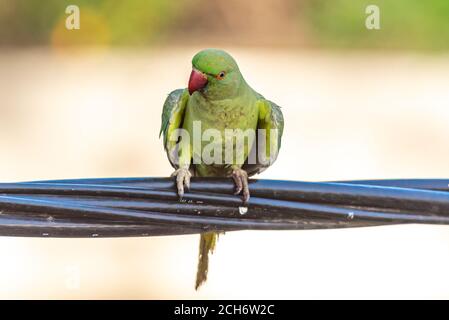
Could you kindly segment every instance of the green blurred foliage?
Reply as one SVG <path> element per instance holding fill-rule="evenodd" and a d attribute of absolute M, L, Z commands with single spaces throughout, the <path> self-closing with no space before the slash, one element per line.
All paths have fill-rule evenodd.
<path fill-rule="evenodd" d="M 250 26 L 254 17 L 260 14 L 265 6 L 267 11 L 271 10 L 270 0 L 258 0 L 257 10 L 250 12 L 255 6 L 244 6 L 239 2 L 233 1 L 227 6 L 217 6 L 218 0 L 0 0 L 0 45 L 44 45 L 65 46 L 72 43 L 76 45 L 95 45 L 130 46 L 149 45 L 157 43 L 172 44 L 184 44 L 193 39 L 198 43 L 206 36 L 216 39 L 220 43 L 221 39 L 229 39 L 236 42 L 241 39 L 252 39 L 252 43 L 260 42 L 269 45 L 272 41 L 262 41 L 268 35 L 261 33 L 260 28 Z M 445 50 L 449 49 L 449 0 L 279 0 L 286 9 L 273 14 L 267 22 L 275 31 L 274 38 L 286 38 L 285 44 L 296 45 L 308 45 L 327 48 L 361 48 Z M 69 5 L 78 5 L 81 12 L 81 31 L 76 34 L 65 29 L 65 8 Z M 380 6 L 381 30 L 369 30 L 365 27 L 366 7 L 373 4 Z M 241 33 L 226 27 L 226 23 L 233 25 L 243 25 Z M 293 24 L 281 24 L 284 20 L 293 21 Z M 215 24 L 221 28 L 215 28 L 210 24 Z M 307 39 L 300 43 L 299 38 Z M 228 15 L 222 15 L 228 9 Z M 223 17 L 230 21 L 222 21 Z"/>
<path fill-rule="evenodd" d="M 195 0 L 168 1 L 164 0 L 32 0 L 0 0 L 0 44 L 27 45 L 43 45 L 51 43 L 51 34 L 55 29 L 64 27 L 66 15 L 65 10 L 68 5 L 78 5 L 81 13 L 81 26 L 83 26 L 83 12 L 93 12 L 99 17 L 101 21 L 105 21 L 110 37 L 110 45 L 138 45 L 151 43 L 164 36 L 166 31 L 175 26 L 176 19 L 183 11 L 184 7 Z"/>
<path fill-rule="evenodd" d="M 305 20 L 311 34 L 310 35 L 316 45 L 329 47 L 356 48 L 409 49 L 423 49 L 434 50 L 449 49 L 449 0 L 311 0 L 307 0 L 300 15 Z M 368 30 L 365 26 L 366 17 L 365 10 L 368 5 L 377 5 L 380 10 L 380 30 Z"/>

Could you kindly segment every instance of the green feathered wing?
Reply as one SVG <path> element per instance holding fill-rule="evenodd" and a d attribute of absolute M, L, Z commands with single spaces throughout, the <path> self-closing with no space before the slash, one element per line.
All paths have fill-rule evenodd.
<path fill-rule="evenodd" d="M 168 158 L 173 168 L 178 169 L 178 164 L 177 157 L 178 153 L 177 146 L 177 141 L 170 141 L 170 137 L 176 129 L 182 128 L 186 108 L 189 97 L 188 89 L 177 89 L 169 94 L 164 103 L 162 115 L 162 122 L 159 136 L 163 135 L 163 141 L 165 150 Z"/>
<path fill-rule="evenodd" d="M 259 110 L 259 118 L 257 126 L 257 129 L 264 129 L 266 133 L 265 139 L 259 138 L 258 132 L 256 132 L 256 142 L 251 151 L 251 156 L 249 156 L 242 169 L 246 170 L 249 176 L 250 176 L 260 173 L 273 164 L 277 157 L 281 146 L 281 142 L 284 126 L 284 118 L 280 107 L 275 103 L 261 97 L 257 102 Z M 256 159 L 256 163 L 249 163 L 248 159 Z M 258 152 L 265 156 L 261 158 L 266 161 L 260 161 L 261 157 Z"/>

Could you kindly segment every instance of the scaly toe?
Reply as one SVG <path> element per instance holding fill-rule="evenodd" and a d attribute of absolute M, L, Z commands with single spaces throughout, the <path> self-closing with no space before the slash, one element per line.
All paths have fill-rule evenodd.
<path fill-rule="evenodd" d="M 184 178 L 184 184 L 186 189 L 189 190 L 190 188 L 190 175 L 186 175 Z"/>
<path fill-rule="evenodd" d="M 238 171 L 234 171 L 232 175 L 233 181 L 234 179 L 235 187 L 236 187 L 235 190 L 234 195 L 236 195 L 240 194 L 243 188 L 242 178 Z"/>
<path fill-rule="evenodd" d="M 235 183 L 236 187 L 235 195 L 242 193 L 242 199 L 246 204 L 249 200 L 250 196 L 248 184 L 248 177 L 246 171 L 245 171 L 241 169 L 235 169 L 232 174 L 232 177 Z"/>
<path fill-rule="evenodd" d="M 247 204 L 250 198 L 250 194 L 248 189 L 243 189 L 243 194 L 242 199 L 246 205 L 246 202 Z"/>
<path fill-rule="evenodd" d="M 190 186 L 190 178 L 191 174 L 189 170 L 184 168 L 179 168 L 181 169 L 177 169 L 171 176 L 176 178 L 176 183 L 177 191 L 179 198 L 181 201 L 184 194 L 184 185 L 188 190 Z"/>

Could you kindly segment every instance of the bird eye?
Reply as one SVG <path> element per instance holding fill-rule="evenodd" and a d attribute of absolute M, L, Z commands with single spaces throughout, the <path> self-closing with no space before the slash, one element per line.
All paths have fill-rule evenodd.
<path fill-rule="evenodd" d="M 223 71 L 222 71 L 215 77 L 219 80 L 222 80 L 225 76 L 225 72 Z"/>

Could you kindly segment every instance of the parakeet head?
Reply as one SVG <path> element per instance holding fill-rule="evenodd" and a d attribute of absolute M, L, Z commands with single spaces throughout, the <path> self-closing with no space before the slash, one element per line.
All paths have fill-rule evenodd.
<path fill-rule="evenodd" d="M 229 54 L 222 50 L 216 49 L 206 49 L 197 53 L 192 60 L 192 71 L 189 79 L 188 90 L 191 95 L 195 92 L 199 92 L 210 99 L 223 99 L 231 97 L 237 94 L 241 84 L 244 81 L 242 77 L 236 62 Z"/>

